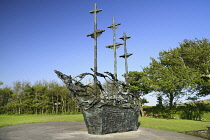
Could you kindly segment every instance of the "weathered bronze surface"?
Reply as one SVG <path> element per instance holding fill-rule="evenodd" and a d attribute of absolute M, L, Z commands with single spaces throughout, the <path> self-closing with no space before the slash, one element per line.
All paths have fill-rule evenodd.
<path fill-rule="evenodd" d="M 119 57 L 121 57 L 125 59 L 125 69 L 126 73 L 125 74 L 126 84 L 130 84 L 128 82 L 128 65 L 127 58 L 131 56 L 132 55 L 134 54 L 130 53 L 127 53 L 126 40 L 132 37 L 128 36 L 127 37 L 125 32 L 124 31 L 123 35 L 124 36 L 118 39 L 122 39 L 124 42 L 124 54 Z M 128 92 L 129 94 L 129 89 Z"/>
<path fill-rule="evenodd" d="M 88 38 L 89 36 L 94 39 L 94 72 L 93 70 L 94 74 L 94 93 L 96 96 L 97 92 L 97 75 L 96 77 L 97 69 L 97 38 L 106 30 L 101 30 L 97 29 L 97 13 L 101 12 L 103 10 L 101 9 L 97 9 L 97 6 L 95 2 L 94 6 L 94 10 L 90 11 L 91 14 L 94 14 L 94 32 L 90 34 L 87 35 Z"/>
<path fill-rule="evenodd" d="M 94 94 L 88 93 L 88 88 L 92 87 L 84 84 L 80 82 L 85 76 L 90 75 L 94 77 L 94 74 L 88 73 L 83 73 L 73 78 L 55 70 L 55 72 L 60 79 L 65 83 L 70 93 L 78 102 L 78 104 L 82 111 L 89 134 L 103 135 L 104 134 L 118 132 L 124 132 L 128 131 L 137 130 L 139 126 L 138 125 L 139 107 L 138 102 L 138 98 L 131 93 L 127 94 L 123 94 L 121 90 L 116 91 L 118 98 L 111 94 L 106 93 L 101 84 L 100 81 L 97 81 L 97 86 L 99 87 L 101 95 L 100 97 L 95 97 Z M 104 73 L 106 74 L 98 73 L 97 72 L 97 76 L 103 77 L 106 81 L 110 81 L 119 86 L 117 87 L 124 87 L 124 89 L 128 89 L 128 87 L 125 83 L 120 81 L 116 79 L 112 73 L 106 72 Z"/>
<path fill-rule="evenodd" d="M 101 73 L 97 72 L 97 38 L 106 30 L 101 30 L 97 29 L 97 13 L 103 10 L 97 8 L 96 3 L 93 10 L 89 12 L 94 14 L 94 32 L 87 35 L 94 39 L 94 69 L 90 68 L 94 73 L 83 73 L 79 75 L 74 78 L 70 75 L 66 75 L 59 71 L 55 70 L 55 72 L 60 79 L 65 83 L 68 89 L 70 94 L 78 101 L 78 105 L 82 111 L 87 128 L 89 134 L 103 135 L 103 134 L 119 132 L 123 132 L 137 130 L 139 126 L 138 122 L 138 118 L 140 113 L 139 106 L 139 100 L 136 94 L 130 93 L 129 86 L 127 79 L 128 70 L 127 59 L 131 54 L 127 54 L 126 43 L 126 39 L 130 38 L 125 35 L 121 38 L 124 40 L 124 53 L 121 57 L 125 58 L 126 74 L 126 78 L 125 82 L 119 81 L 117 78 L 116 53 L 116 49 L 123 43 L 116 43 L 116 35 L 115 31 L 120 23 L 115 23 L 113 17 L 113 24 L 107 28 L 113 28 L 113 44 L 106 47 L 109 48 L 114 49 L 114 63 L 115 61 L 114 70 L 114 74 L 107 72 Z M 81 82 L 83 78 L 88 75 L 92 76 L 94 80 L 94 88 L 88 84 L 86 85 Z M 115 90 L 109 91 L 104 89 L 101 83 L 97 77 L 101 77 L 105 79 L 106 83 L 109 83 Z M 101 96 L 95 96 L 99 94 Z"/>

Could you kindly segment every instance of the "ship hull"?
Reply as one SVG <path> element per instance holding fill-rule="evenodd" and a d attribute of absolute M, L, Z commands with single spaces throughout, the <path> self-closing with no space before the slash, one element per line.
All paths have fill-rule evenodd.
<path fill-rule="evenodd" d="M 139 125 L 138 119 L 139 113 L 135 108 L 129 107 L 121 107 L 109 105 L 104 105 L 100 107 L 96 106 L 93 106 L 90 108 L 86 110 L 83 110 L 83 114 L 87 129 L 89 134 L 102 135 L 110 133 L 123 132 L 131 131 L 135 131 L 138 129 Z"/>

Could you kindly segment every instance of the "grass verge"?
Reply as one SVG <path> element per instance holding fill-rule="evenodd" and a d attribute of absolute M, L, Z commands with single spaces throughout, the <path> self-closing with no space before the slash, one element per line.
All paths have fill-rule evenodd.
<path fill-rule="evenodd" d="M 144 117 L 140 117 L 139 120 L 141 124 L 142 127 L 146 127 L 158 129 L 170 131 L 175 132 L 186 131 L 203 130 L 207 129 L 206 126 L 210 126 L 210 120 L 196 121 L 192 120 L 174 119 L 164 119 L 154 118 Z"/>
<path fill-rule="evenodd" d="M 82 114 L 75 114 L 73 115 L 0 115 L 0 127 L 2 127 L 21 124 L 33 123 L 50 122 L 84 122 L 84 120 Z"/>
<path fill-rule="evenodd" d="M 164 130 L 175 132 L 184 131 L 202 130 L 206 129 L 206 126 L 210 126 L 210 120 L 198 121 L 189 120 L 175 119 L 161 119 L 145 117 L 140 117 L 139 120 L 141 124 L 141 127 L 146 127 Z M 51 122 L 84 122 L 84 120 L 82 114 L 77 114 L 73 115 L 0 115 L 0 127 L 2 127 L 14 125 L 32 123 Z"/>

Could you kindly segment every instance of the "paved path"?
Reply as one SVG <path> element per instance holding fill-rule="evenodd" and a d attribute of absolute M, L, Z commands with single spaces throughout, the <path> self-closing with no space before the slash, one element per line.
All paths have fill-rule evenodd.
<path fill-rule="evenodd" d="M 11 126 L 0 128 L 0 140 L 204 140 L 204 139 L 191 136 L 183 134 L 166 131 L 161 130 L 142 127 L 139 128 L 138 131 L 133 131 L 121 133 L 117 133 L 102 135 L 91 135 L 87 133 L 87 130 L 84 122 L 50 122 L 48 123 L 41 123 L 27 124 Z"/>

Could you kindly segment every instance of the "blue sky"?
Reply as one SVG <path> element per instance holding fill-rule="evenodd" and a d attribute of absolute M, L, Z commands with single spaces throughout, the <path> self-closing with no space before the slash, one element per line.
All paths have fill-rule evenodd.
<path fill-rule="evenodd" d="M 150 62 L 150 57 L 158 58 L 158 53 L 163 50 L 177 47 L 184 39 L 205 38 L 210 39 L 210 0 L 0 0 L 0 81 L 4 82 L 4 85 L 11 85 L 15 81 L 28 81 L 33 82 L 41 80 L 53 80 L 60 81 L 52 70 L 56 69 L 66 74 L 75 76 L 84 72 L 91 72 L 90 70 L 93 66 L 93 39 L 85 36 L 93 31 L 93 15 L 88 12 L 94 9 L 94 3 L 97 3 L 97 8 L 104 10 L 98 14 L 98 29 L 105 29 L 105 31 L 98 39 L 98 72 L 108 71 L 113 72 L 113 51 L 104 47 L 113 43 L 112 34 L 112 30 L 106 27 L 112 24 L 112 17 L 115 17 L 116 22 L 121 24 L 117 30 L 117 42 L 122 42 L 119 38 L 123 36 L 124 30 L 127 35 L 132 37 L 127 42 L 128 53 L 134 53 L 128 60 L 130 71 L 141 71 L 142 67 L 148 66 Z M 125 71 L 124 66 L 124 60 L 118 57 L 118 73 L 119 79 L 124 80 L 121 76 Z M 123 46 L 116 51 L 118 56 L 123 54 Z M 155 98 L 147 97 L 151 104 L 156 104 Z"/>

